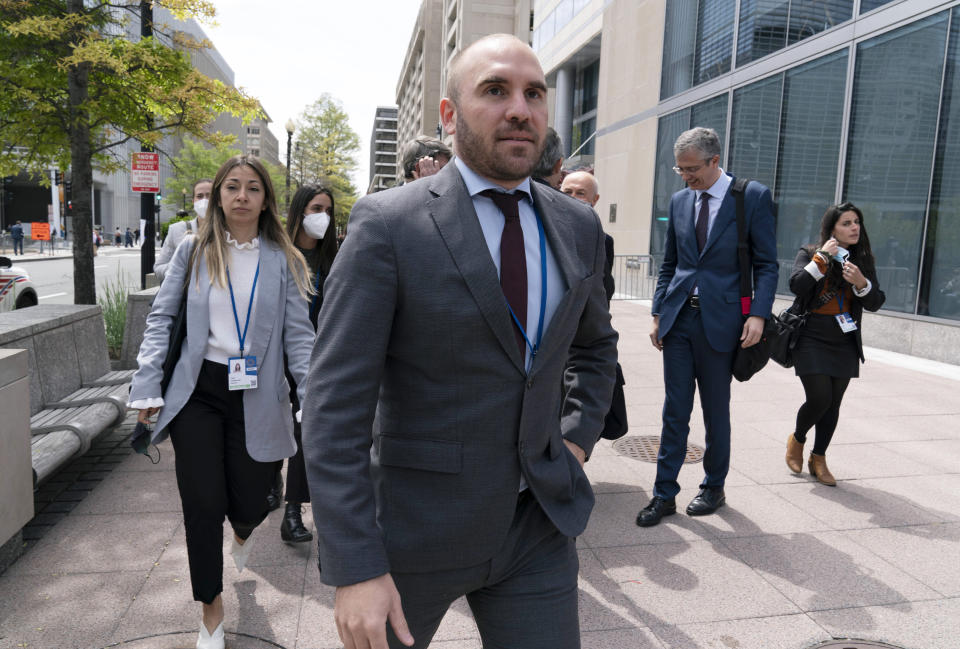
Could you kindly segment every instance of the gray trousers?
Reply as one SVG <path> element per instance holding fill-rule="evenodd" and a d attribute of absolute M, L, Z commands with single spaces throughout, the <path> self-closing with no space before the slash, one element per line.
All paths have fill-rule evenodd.
<path fill-rule="evenodd" d="M 577 580 L 579 565 L 574 540 L 561 534 L 545 514 L 529 490 L 519 494 L 515 516 L 503 546 L 491 560 L 477 566 L 450 571 L 415 573 L 391 573 L 400 594 L 405 617 L 415 641 L 414 648 L 421 649 L 429 645 L 445 613 L 455 600 L 465 595 L 474 617 L 485 649 L 580 649 Z M 399 649 L 404 646 L 397 639 L 387 623 L 389 647 Z"/>

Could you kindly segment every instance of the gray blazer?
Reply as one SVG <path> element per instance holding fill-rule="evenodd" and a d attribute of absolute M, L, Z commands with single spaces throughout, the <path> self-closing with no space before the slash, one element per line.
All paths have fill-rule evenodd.
<path fill-rule="evenodd" d="M 288 270 L 285 255 L 278 246 L 260 237 L 260 272 L 256 292 L 257 308 L 249 339 L 249 354 L 257 357 L 259 369 L 258 388 L 244 391 L 243 396 L 247 449 L 253 459 L 263 462 L 280 460 L 296 453 L 288 385 L 284 372 L 284 353 L 291 373 L 298 385 L 298 395 L 303 403 L 303 388 L 314 334 L 302 296 Z M 132 379 L 129 401 L 161 396 L 160 386 L 171 326 L 180 306 L 184 274 L 195 237 L 189 237 L 176 251 L 146 321 L 147 327 L 138 355 L 138 368 Z M 174 370 L 153 435 L 154 444 L 167 438 L 166 427 L 183 407 L 193 393 L 205 354 L 209 332 L 209 316 L 208 305 L 210 282 L 205 262 L 202 258 L 189 284 L 187 307 L 187 334 L 180 358 Z"/>
<path fill-rule="evenodd" d="M 602 429 L 614 385 L 617 333 L 613 330 L 603 288 L 604 238 L 598 218 L 588 206 L 533 182 L 532 193 L 566 286 L 528 375 L 516 343 L 499 280 L 471 200 L 456 165 L 448 164 L 435 176 L 359 199 L 353 209 L 347 236 L 325 284 L 325 297 L 309 371 L 303 419 L 303 444 L 317 529 L 323 581 L 334 586 L 355 583 L 390 571 L 415 572 L 453 569 L 483 563 L 501 547 L 515 513 L 521 475 L 557 528 L 566 536 L 578 536 L 585 528 L 594 500 L 587 476 L 563 443 L 564 436 L 590 453 Z"/>
<path fill-rule="evenodd" d="M 168 229 L 167 235 L 156 257 L 153 271 L 158 279 L 163 280 L 166 274 L 174 253 L 188 233 L 187 226 L 189 223 L 191 233 L 196 234 L 199 226 L 197 217 L 189 221 L 179 221 L 170 225 Z"/>

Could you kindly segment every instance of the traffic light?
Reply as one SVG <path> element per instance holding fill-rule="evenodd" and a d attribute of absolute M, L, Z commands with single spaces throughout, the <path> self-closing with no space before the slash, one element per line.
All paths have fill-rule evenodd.
<path fill-rule="evenodd" d="M 72 194 L 72 179 L 68 177 L 64 179 L 64 185 L 66 194 L 69 198 Z"/>
<path fill-rule="evenodd" d="M 63 175 L 61 171 L 59 170 L 55 170 L 55 185 L 61 185 L 63 180 Z"/>
<path fill-rule="evenodd" d="M 67 210 L 72 212 L 72 200 L 68 200 L 67 203 Z"/>
<path fill-rule="evenodd" d="M 155 195 L 155 199 L 157 204 L 159 205 L 161 201 L 162 197 L 161 192 L 158 191 Z"/>

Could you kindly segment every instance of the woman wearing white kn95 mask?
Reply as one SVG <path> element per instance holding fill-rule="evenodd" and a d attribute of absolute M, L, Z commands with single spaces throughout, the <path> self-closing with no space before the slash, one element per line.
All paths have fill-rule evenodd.
<path fill-rule="evenodd" d="M 159 280 L 163 280 L 167 268 L 177 247 L 188 234 L 196 234 L 199 230 L 199 222 L 206 214 L 212 189 L 212 179 L 203 178 L 194 182 L 192 193 L 195 217 L 188 221 L 179 221 L 170 225 L 168 231 L 161 248 L 157 254 L 154 265 L 154 273 Z"/>
<path fill-rule="evenodd" d="M 309 309 L 309 317 L 316 330 L 317 318 L 323 299 L 323 286 L 337 251 L 337 245 L 334 218 L 334 199 L 331 191 L 319 185 L 302 185 L 292 197 L 288 213 L 286 226 L 289 237 L 307 261 L 311 274 L 311 280 L 316 292 L 304 306 Z M 303 455 L 300 424 L 296 419 L 296 412 L 301 408 L 297 399 L 297 388 L 292 376 L 288 372 L 287 379 L 291 386 L 290 391 L 294 423 L 294 433 L 297 444 L 297 452 L 287 462 L 285 509 L 280 532 L 283 541 L 292 543 L 309 542 L 314 537 L 302 522 L 302 504 L 310 502 Z M 268 498 L 271 509 L 279 508 L 283 495 L 282 476 L 278 470 L 273 490 Z"/>

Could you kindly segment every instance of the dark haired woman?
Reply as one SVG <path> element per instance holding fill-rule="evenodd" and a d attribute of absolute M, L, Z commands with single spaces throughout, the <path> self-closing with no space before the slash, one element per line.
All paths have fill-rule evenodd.
<path fill-rule="evenodd" d="M 291 199 L 286 224 L 288 236 L 307 261 L 311 275 L 311 281 L 314 291 L 307 306 L 310 320 L 315 330 L 318 315 L 323 299 L 323 284 L 329 272 L 337 251 L 334 218 L 334 198 L 330 190 L 321 186 L 312 184 L 300 187 Z M 294 414 L 294 433 L 297 444 L 297 453 L 288 459 L 287 470 L 285 509 L 280 530 L 282 541 L 295 543 L 312 541 L 313 536 L 302 522 L 302 504 L 310 502 L 301 438 L 301 427 Z M 300 406 L 297 394 L 298 382 L 288 371 L 287 378 L 291 386 L 290 395 L 293 413 L 299 412 Z"/>
<path fill-rule="evenodd" d="M 794 311 L 809 313 L 793 353 L 795 372 L 803 384 L 806 400 L 798 411 L 795 432 L 788 437 L 786 463 L 792 472 L 801 473 L 803 464 L 803 448 L 809 428 L 815 427 L 815 440 L 808 464 L 809 472 L 825 485 L 836 486 L 836 481 L 827 467 L 825 453 L 836 428 L 842 399 L 850 379 L 859 377 L 859 364 L 864 360 L 860 327 L 863 310 L 876 311 L 884 304 L 885 296 L 878 284 L 874 259 L 860 209 L 848 202 L 828 208 L 821 222 L 819 245 L 800 248 L 790 279 L 790 289 L 796 296 Z"/>
<path fill-rule="evenodd" d="M 149 417 L 160 412 L 152 438 L 154 444 L 169 435 L 174 447 L 176 473 L 184 517 L 189 566 L 194 599 L 203 603 L 197 649 L 223 649 L 223 521 L 226 516 L 233 529 L 233 559 L 242 572 L 252 545 L 250 535 L 268 514 L 266 497 L 279 461 L 296 453 L 283 360 L 285 355 L 289 371 L 301 384 L 305 378 L 314 335 L 302 302 L 312 292 L 307 265 L 284 231 L 278 215 L 270 176 L 256 157 L 234 156 L 221 167 L 214 178 L 208 209 L 196 236 L 188 237 L 175 251 L 150 313 L 131 388 L 128 406 L 139 410 L 138 422 L 149 423 Z M 171 328 L 186 290 L 187 335 L 167 390 L 161 392 L 162 367 L 168 348 Z"/>

